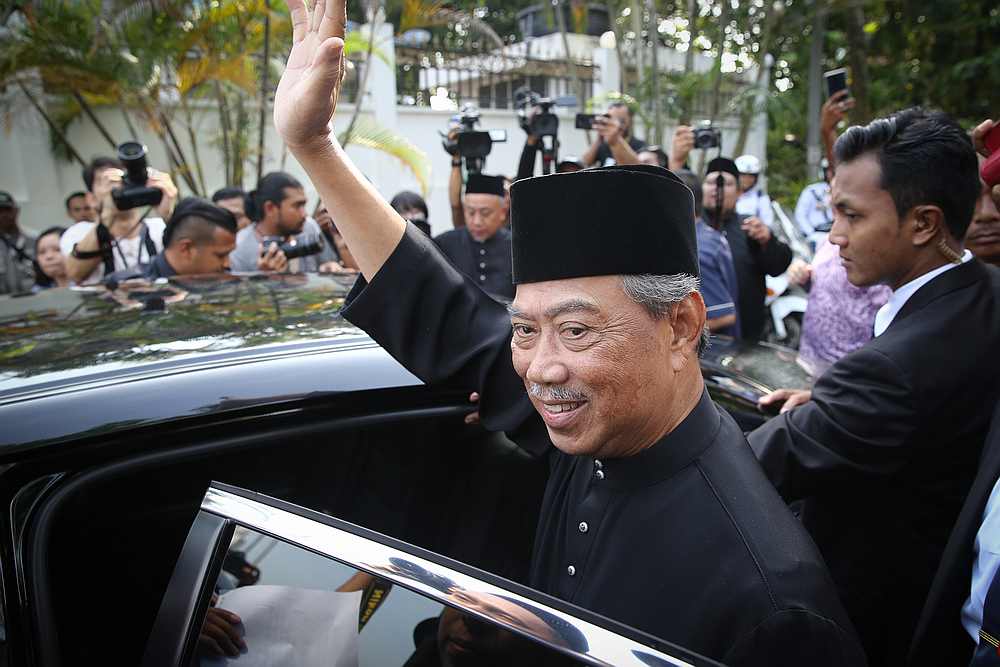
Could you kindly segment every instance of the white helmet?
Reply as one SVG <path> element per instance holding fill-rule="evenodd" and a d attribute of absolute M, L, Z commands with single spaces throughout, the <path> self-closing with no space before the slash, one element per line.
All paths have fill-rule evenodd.
<path fill-rule="evenodd" d="M 735 163 L 739 172 L 742 174 L 751 175 L 759 175 L 761 168 L 760 160 L 755 156 L 750 154 L 746 154 L 736 158 Z"/>

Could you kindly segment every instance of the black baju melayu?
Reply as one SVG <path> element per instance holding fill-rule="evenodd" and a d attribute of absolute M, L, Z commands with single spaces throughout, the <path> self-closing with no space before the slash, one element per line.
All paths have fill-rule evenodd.
<path fill-rule="evenodd" d="M 530 583 L 538 589 L 730 665 L 858 665 L 866 662 L 817 550 L 763 474 L 736 423 L 705 395 L 675 431 L 634 457 L 602 461 L 566 455 L 553 447 L 512 366 L 510 351 L 511 331 L 508 312 L 444 259 L 438 249 L 412 226 L 370 284 L 359 278 L 342 314 L 372 335 L 391 354 L 424 381 L 480 391 L 482 423 L 491 430 L 502 430 L 523 449 L 549 458 L 550 477 L 539 516 Z"/>
<path fill-rule="evenodd" d="M 472 237 L 467 228 L 463 227 L 445 232 L 435 237 L 434 241 L 461 272 L 471 279 L 489 294 L 510 301 L 514 295 L 511 270 L 511 235 L 508 229 L 502 228 L 492 237 L 484 241 L 478 241 Z"/>

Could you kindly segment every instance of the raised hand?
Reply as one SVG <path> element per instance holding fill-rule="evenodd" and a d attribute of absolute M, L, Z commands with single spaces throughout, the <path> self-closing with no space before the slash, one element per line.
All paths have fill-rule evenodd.
<path fill-rule="evenodd" d="M 329 143 L 331 139 L 331 126 L 346 69 L 343 52 L 346 17 L 346 0 L 314 0 L 311 12 L 303 0 L 288 0 L 293 28 L 293 47 L 276 92 L 274 104 L 274 120 L 277 131 L 290 150 Z"/>
<path fill-rule="evenodd" d="M 831 132 L 835 132 L 838 124 L 845 118 L 848 111 L 853 108 L 855 104 L 855 100 L 849 97 L 849 92 L 846 90 L 842 90 L 829 97 L 823 104 L 821 110 L 821 132 L 826 133 Z"/>

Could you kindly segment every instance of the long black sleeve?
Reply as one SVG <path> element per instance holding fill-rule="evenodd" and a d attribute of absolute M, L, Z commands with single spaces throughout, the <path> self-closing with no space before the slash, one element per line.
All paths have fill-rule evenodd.
<path fill-rule="evenodd" d="M 753 240 L 749 241 L 751 255 L 762 272 L 774 277 L 781 275 L 786 271 L 793 258 L 793 254 L 791 248 L 772 234 L 768 242 L 762 246 Z"/>
<path fill-rule="evenodd" d="M 348 297 L 342 313 L 345 318 L 364 330 L 399 362 L 426 383 L 441 383 L 481 395 L 480 412 L 483 425 L 489 430 L 503 431 L 522 448 L 534 454 L 541 454 L 550 446 L 543 424 L 528 399 L 522 381 L 513 369 L 510 350 L 511 328 L 506 307 L 488 295 L 458 270 L 441 252 L 432 240 L 412 225 L 408 225 L 405 236 L 369 284 L 360 276 Z"/>
<path fill-rule="evenodd" d="M 876 350 L 863 348 L 832 366 L 816 383 L 809 402 L 774 418 L 748 434 L 748 440 L 767 475 L 787 500 L 793 500 L 896 474 L 913 455 L 909 443 L 914 430 L 920 428 L 921 419 L 907 375 L 890 359 Z"/>
<path fill-rule="evenodd" d="M 520 159 L 517 174 L 515 180 L 519 180 L 523 178 L 528 178 L 533 176 L 537 157 L 538 148 L 537 144 L 530 144 L 526 141 L 523 148 Z"/>

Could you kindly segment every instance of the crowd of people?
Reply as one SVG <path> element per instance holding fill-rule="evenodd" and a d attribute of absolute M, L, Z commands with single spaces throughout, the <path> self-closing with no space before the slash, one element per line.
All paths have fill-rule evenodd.
<path fill-rule="evenodd" d="M 431 239 L 427 204 L 417 193 L 400 192 L 387 203 L 353 165 L 329 130 L 339 91 L 343 28 L 333 12 L 312 21 L 302 0 L 290 0 L 295 35 L 292 55 L 275 97 L 276 128 L 320 195 L 311 212 L 301 181 L 283 172 L 266 174 L 251 192 L 228 186 L 207 199 L 181 198 L 168 173 L 150 169 L 148 185 L 163 192 L 155 207 L 118 210 L 111 192 L 122 183 L 122 165 L 110 158 L 95 158 L 83 172 L 84 189 L 66 197 L 67 227 L 52 227 L 33 238 L 20 230 L 15 199 L 0 191 L 2 293 L 226 271 L 359 272 L 343 312 L 421 379 L 475 391 L 483 427 L 503 432 L 529 453 L 549 457 L 551 476 L 538 522 L 531 586 L 712 658 L 734 665 L 897 665 L 996 664 L 1000 621 L 1000 417 L 1000 364 L 990 356 L 1000 336 L 1000 186 L 980 177 L 993 121 L 965 129 L 944 113 L 912 108 L 839 132 L 853 104 L 845 90 L 829 98 L 821 111 L 825 156 L 819 180 L 801 191 L 792 228 L 810 252 L 798 258 L 763 185 L 764 163 L 755 155 L 712 157 L 701 175 L 692 169 L 695 129 L 677 127 L 669 148 L 648 145 L 636 136 L 630 107 L 615 101 L 594 121 L 595 141 L 581 157 L 554 161 L 554 175 L 533 177 L 542 140 L 528 132 L 515 178 L 463 171 L 462 156 L 452 152 L 449 188 L 452 229 Z M 766 277 L 784 275 L 809 293 L 798 360 L 816 380 L 812 388 L 782 388 L 760 399 L 761 409 L 780 413 L 747 435 L 707 397 L 698 361 L 710 334 L 759 341 L 768 329 Z"/>

